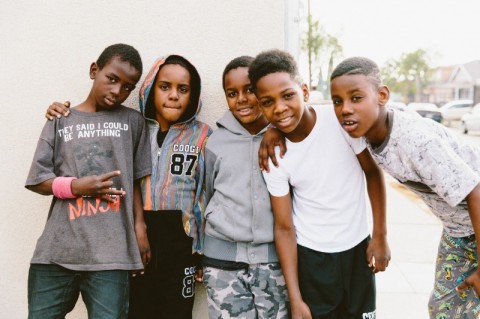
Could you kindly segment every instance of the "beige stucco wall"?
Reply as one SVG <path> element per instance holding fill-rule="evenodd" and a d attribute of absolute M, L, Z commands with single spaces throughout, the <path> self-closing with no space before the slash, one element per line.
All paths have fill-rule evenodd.
<path fill-rule="evenodd" d="M 186 56 L 198 67 L 203 79 L 203 93 L 204 107 L 200 118 L 212 125 L 226 109 L 221 89 L 221 73 L 226 63 L 238 55 L 245 54 L 254 55 L 262 50 L 274 47 L 285 48 L 285 20 L 293 15 L 284 13 L 285 2 L 278 0 L 177 0 L 173 1 L 157 0 L 148 1 L 116 0 L 48 0 L 44 1 L 2 0 L 0 4 L 0 117 L 1 121 L 0 128 L 0 197 L 1 201 L 0 216 L 0 318 L 27 318 L 27 274 L 29 263 L 37 239 L 43 228 L 47 215 L 50 199 L 25 190 L 23 186 L 33 154 L 38 136 L 45 121 L 44 116 L 46 107 L 54 100 L 71 100 L 73 104 L 81 102 L 87 96 L 91 83 L 88 76 L 89 65 L 107 45 L 122 42 L 134 45 L 140 52 L 147 70 L 157 56 L 167 53 L 178 53 Z M 200 303 L 194 318 L 205 318 L 204 294 L 200 292 L 197 299 Z M 79 303 L 74 311 L 68 318 L 86 318 L 83 303 Z M 137 90 L 130 97 L 127 104 L 136 107 Z"/>

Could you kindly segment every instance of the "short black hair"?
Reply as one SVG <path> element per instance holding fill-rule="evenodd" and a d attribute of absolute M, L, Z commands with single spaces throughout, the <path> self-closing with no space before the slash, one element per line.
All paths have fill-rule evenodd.
<path fill-rule="evenodd" d="M 98 58 L 96 64 L 100 70 L 108 63 L 114 58 L 117 57 L 122 61 L 127 62 L 133 66 L 141 75 L 143 71 L 142 61 L 138 51 L 132 46 L 125 44 L 120 43 L 111 45 L 104 49 Z"/>
<path fill-rule="evenodd" d="M 248 70 L 250 80 L 254 90 L 256 90 L 256 84 L 260 78 L 261 78 L 272 73 L 283 72 L 288 73 L 292 79 L 296 81 L 300 84 L 302 84 L 302 80 L 299 73 L 297 63 L 291 54 L 285 51 L 277 49 L 273 49 L 259 53 L 252 62 Z"/>
<path fill-rule="evenodd" d="M 222 86 L 225 91 L 225 77 L 228 72 L 234 69 L 242 67 L 248 68 L 254 59 L 252 56 L 242 56 L 235 58 L 228 63 L 225 68 L 223 72 L 222 79 Z"/>
<path fill-rule="evenodd" d="M 372 79 L 374 85 L 378 87 L 380 86 L 382 82 L 379 68 L 377 64 L 373 61 L 367 58 L 363 57 L 352 57 L 346 59 L 339 64 L 333 71 L 331 75 L 330 80 L 331 81 L 336 78 L 345 75 L 363 75 Z"/>

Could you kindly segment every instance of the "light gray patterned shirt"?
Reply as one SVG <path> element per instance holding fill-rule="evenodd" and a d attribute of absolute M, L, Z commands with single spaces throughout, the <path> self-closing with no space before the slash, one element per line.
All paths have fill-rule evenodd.
<path fill-rule="evenodd" d="M 461 138 L 444 126 L 429 119 L 423 118 L 416 114 L 392 110 L 388 116 L 390 133 L 386 140 L 377 148 L 367 145 L 379 166 L 422 198 L 438 218 L 442 221 L 445 230 L 451 237 L 462 237 L 474 234 L 472 223 L 470 219 L 465 198 L 480 181 L 480 148 L 465 143 Z"/>

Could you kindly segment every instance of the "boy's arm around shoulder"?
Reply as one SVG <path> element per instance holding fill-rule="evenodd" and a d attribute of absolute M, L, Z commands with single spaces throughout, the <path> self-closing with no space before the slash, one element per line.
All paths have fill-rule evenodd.
<path fill-rule="evenodd" d="M 477 246 L 477 263 L 478 261 L 478 256 L 480 256 L 480 184 L 478 184 L 469 194 L 466 198 L 469 213 L 472 224 L 474 229 Z M 480 296 L 480 270 L 477 265 L 477 269 L 461 283 L 457 288 L 458 291 L 462 291 L 468 289 L 469 287 L 473 287 L 477 295 Z"/>
<path fill-rule="evenodd" d="M 298 260 L 296 234 L 295 227 L 293 223 L 292 212 L 292 205 L 290 193 L 280 197 L 270 195 L 271 204 L 274 217 L 274 233 L 276 249 L 284 276 L 286 281 L 289 298 L 291 303 L 292 313 L 292 318 L 311 318 L 310 310 L 302 298 L 299 287 L 298 276 Z"/>
<path fill-rule="evenodd" d="M 285 138 L 281 131 L 274 127 L 270 125 L 262 139 L 259 149 L 258 154 L 258 159 L 259 165 L 261 170 L 268 172 L 270 171 L 269 160 L 270 159 L 275 167 L 279 166 L 275 151 L 275 146 L 279 146 L 280 150 L 279 155 L 282 159 L 287 150 Z"/>
<path fill-rule="evenodd" d="M 366 147 L 362 152 L 356 155 L 365 175 L 368 195 L 370 200 L 373 218 L 373 225 L 372 238 L 368 245 L 366 258 L 369 265 L 375 273 L 379 271 L 384 271 L 388 265 L 391 257 L 391 254 L 387 239 L 386 210 L 386 193 L 383 173 L 374 160 Z"/>

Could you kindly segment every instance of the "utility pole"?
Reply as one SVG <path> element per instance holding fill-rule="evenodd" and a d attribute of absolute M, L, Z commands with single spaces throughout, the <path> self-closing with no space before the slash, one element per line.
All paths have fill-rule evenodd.
<path fill-rule="evenodd" d="M 307 43 L 310 43 L 312 38 L 312 29 L 310 5 L 310 0 L 308 0 L 307 3 L 307 14 L 308 12 L 307 19 L 308 24 L 307 39 Z M 311 45 L 308 45 L 307 47 L 309 75 L 309 86 L 311 89 L 312 83 L 312 49 Z"/>

